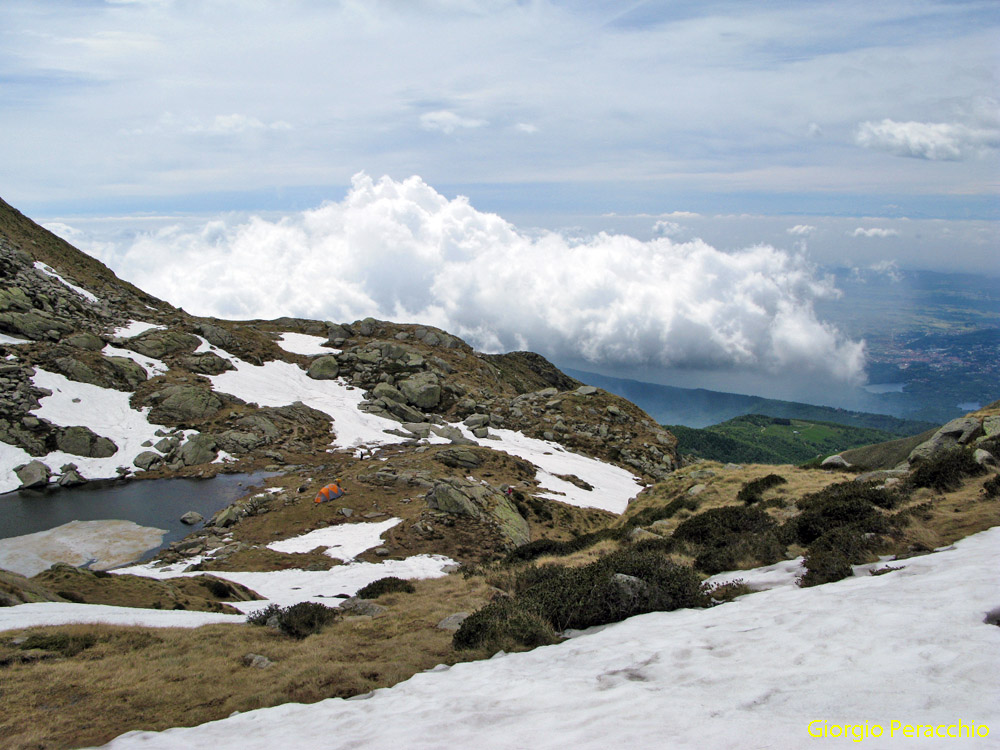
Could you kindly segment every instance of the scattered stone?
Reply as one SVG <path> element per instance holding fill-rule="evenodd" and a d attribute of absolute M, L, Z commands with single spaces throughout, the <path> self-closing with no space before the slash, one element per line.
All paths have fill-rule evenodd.
<path fill-rule="evenodd" d="M 457 631 L 463 622 L 468 618 L 470 613 L 466 612 L 457 612 L 442 619 L 436 626 L 439 629 L 453 632 Z"/>
<path fill-rule="evenodd" d="M 585 386 L 580 387 L 576 389 L 575 394 L 582 396 L 588 396 L 597 393 L 598 389 L 592 386 Z"/>
<path fill-rule="evenodd" d="M 979 466 L 990 467 L 998 467 L 998 462 L 995 456 L 984 449 L 976 449 L 973 455 L 974 459 Z"/>
<path fill-rule="evenodd" d="M 14 469 L 16 475 L 21 482 L 21 489 L 28 489 L 40 487 L 47 485 L 52 473 L 47 465 L 38 460 L 34 460 L 26 464 L 19 466 Z"/>
<path fill-rule="evenodd" d="M 703 493 L 706 489 L 706 485 L 702 484 L 696 484 L 687 491 L 687 495 L 691 497 L 695 497 Z"/>
<path fill-rule="evenodd" d="M 376 603 L 372 600 L 350 597 L 340 604 L 341 609 L 356 616 L 366 616 L 375 618 L 382 616 L 388 612 L 387 608 Z"/>
<path fill-rule="evenodd" d="M 242 659 L 244 666 L 252 668 L 265 669 L 273 666 L 274 662 L 273 662 L 265 656 L 258 654 L 248 653 L 244 655 Z"/>
<path fill-rule="evenodd" d="M 323 355 L 312 360 L 307 371 L 307 376 L 313 379 L 320 380 L 331 380 L 337 378 L 339 374 L 339 363 L 335 355 Z"/>
<path fill-rule="evenodd" d="M 133 460 L 133 465 L 145 471 L 149 471 L 159 467 L 164 463 L 162 455 L 154 451 L 142 451 Z"/>
<path fill-rule="evenodd" d="M 852 465 L 839 454 L 837 455 L 833 455 L 826 458 L 820 464 L 822 468 L 848 468 Z"/>
<path fill-rule="evenodd" d="M 471 469 L 476 468 L 482 465 L 482 457 L 475 451 L 466 447 L 454 447 L 442 450 L 435 455 L 433 459 L 447 466 L 454 468 Z"/>
<path fill-rule="evenodd" d="M 199 513 L 195 511 L 189 511 L 181 516 L 180 521 L 186 525 L 194 525 L 204 521 L 204 517 Z"/>
<path fill-rule="evenodd" d="M 354 513 L 353 509 L 345 507 L 339 509 L 339 513 L 345 517 L 350 518 Z"/>

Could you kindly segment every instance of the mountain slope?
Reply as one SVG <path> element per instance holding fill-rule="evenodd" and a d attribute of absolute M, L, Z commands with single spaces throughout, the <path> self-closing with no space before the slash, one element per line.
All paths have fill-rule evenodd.
<path fill-rule="evenodd" d="M 898 418 L 883 414 L 876 414 L 752 396 L 699 389 L 687 389 L 601 375 L 567 368 L 566 372 L 583 382 L 604 388 L 636 403 L 662 424 L 678 424 L 693 428 L 704 428 L 745 414 L 760 414 L 780 418 L 830 422 L 856 427 L 880 430 L 896 436 L 907 436 L 930 429 L 934 423 Z"/>
<path fill-rule="evenodd" d="M 880 430 L 846 426 L 838 423 L 781 418 L 752 414 L 742 416 L 702 429 L 673 425 L 667 427 L 678 439 L 678 449 L 680 454 L 727 463 L 749 463 L 798 464 L 816 458 L 822 458 L 848 449 L 892 440 L 895 436 Z"/>

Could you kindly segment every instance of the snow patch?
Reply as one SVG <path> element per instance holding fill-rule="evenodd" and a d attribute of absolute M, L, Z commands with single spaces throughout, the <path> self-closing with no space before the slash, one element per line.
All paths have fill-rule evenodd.
<path fill-rule="evenodd" d="M 166 363 L 161 360 L 108 344 L 102 349 L 102 354 L 106 356 L 112 356 L 123 357 L 131 360 L 140 365 L 147 373 L 147 377 L 153 377 L 164 374 L 168 371 L 169 367 Z"/>
<path fill-rule="evenodd" d="M 351 560 L 367 550 L 379 545 L 382 541 L 382 534 L 400 523 L 402 519 L 392 518 L 386 521 L 369 523 L 345 523 L 315 530 L 302 535 L 268 544 L 267 548 L 284 553 L 306 553 L 323 546 L 327 547 L 325 555 L 345 561 Z"/>
<path fill-rule="evenodd" d="M 235 369 L 210 378 L 216 390 L 262 406 L 281 407 L 299 401 L 332 417 L 335 436 L 332 444 L 338 448 L 352 448 L 363 446 L 398 443 L 402 438 L 385 434 L 384 430 L 400 428 L 398 422 L 359 411 L 364 394 L 361 389 L 349 388 L 343 380 L 314 380 L 296 365 L 274 360 L 257 366 L 234 358 Z"/>
<path fill-rule="evenodd" d="M 286 351 L 291 353 L 304 355 L 339 354 L 340 350 L 323 345 L 329 340 L 325 337 L 291 332 L 280 333 L 276 343 Z"/>
<path fill-rule="evenodd" d="M 592 507 L 620 514 L 624 512 L 630 501 L 645 487 L 639 478 L 624 469 L 594 458 L 568 451 L 558 443 L 528 437 L 519 432 L 505 429 L 491 429 L 489 434 L 497 438 L 476 439 L 466 425 L 454 424 L 465 436 L 483 446 L 504 451 L 533 463 L 538 469 L 536 478 L 542 488 L 549 491 L 538 496 L 580 507 Z M 593 486 L 594 490 L 586 490 L 560 478 L 556 474 L 574 475 Z"/>
<path fill-rule="evenodd" d="M 244 585 L 261 595 L 263 600 L 247 602 L 230 602 L 233 606 L 247 613 L 260 609 L 268 603 L 287 606 L 304 601 L 323 603 L 329 606 L 338 606 L 343 597 L 354 595 L 360 588 L 381 578 L 391 576 L 407 579 L 437 578 L 446 575 L 445 569 L 456 563 L 446 556 L 422 554 L 401 560 L 388 560 L 378 563 L 357 562 L 336 566 L 324 571 L 309 571 L 298 569 L 262 572 L 209 571 L 211 575 Z M 116 569 L 112 573 L 140 575 L 160 580 L 200 575 L 204 572 L 184 572 L 184 568 L 201 560 L 192 558 L 177 564 L 161 567 L 151 563 Z"/>
<path fill-rule="evenodd" d="M 23 339 L 7 335 L 7 334 L 0 333 L 0 344 L 15 345 L 33 343 L 27 339 Z"/>
<path fill-rule="evenodd" d="M 54 270 L 54 269 L 40 261 L 36 261 L 34 267 L 49 276 L 57 280 L 63 285 L 94 304 L 100 301 L 97 296 L 85 289 L 70 283 Z"/>
<path fill-rule="evenodd" d="M 70 380 L 62 375 L 37 368 L 32 379 L 35 386 L 52 391 L 52 395 L 41 398 L 39 407 L 32 411 L 35 416 L 46 419 L 59 426 L 87 426 L 96 434 L 111 439 L 119 450 L 108 458 L 89 458 L 58 451 L 36 458 L 55 470 L 65 463 L 75 463 L 83 476 L 89 479 L 116 477 L 118 466 L 131 467 L 134 457 L 147 448 L 141 444 L 148 440 L 155 441 L 159 439 L 154 433 L 161 425 L 150 424 L 147 419 L 148 409 L 138 410 L 132 409 L 129 402 L 130 394 Z M 19 448 L 0 442 L 0 493 L 17 489 L 21 484 L 13 472 L 13 467 L 34 459 Z"/>
<path fill-rule="evenodd" d="M 131 320 L 126 326 L 116 328 L 111 332 L 114 337 L 127 339 L 132 338 L 152 330 L 164 330 L 167 326 L 140 321 Z"/>
<path fill-rule="evenodd" d="M 446 747 L 508 750 L 512 748 L 605 750 L 610 744 L 635 750 L 767 747 L 776 750 L 797 750 L 809 744 L 808 722 L 880 724 L 888 735 L 890 720 L 919 724 L 1000 724 L 1000 628 L 984 624 L 984 612 L 1000 600 L 995 572 L 1000 566 L 1000 527 L 963 540 L 947 550 L 907 560 L 905 569 L 890 575 L 858 577 L 807 589 L 775 588 L 710 609 L 652 613 L 586 632 L 562 644 L 421 673 L 393 687 L 372 692 L 365 700 L 330 699 L 309 705 L 292 703 L 243 713 L 195 727 L 124 734 L 106 746 L 112 750 L 171 750 L 178 747 L 223 750 L 266 750 L 275 746 L 428 750 Z M 910 746 L 915 741 L 885 736 L 877 747 Z M 924 739 L 920 746 L 952 745 Z M 850 740 L 829 740 L 838 748 Z"/>

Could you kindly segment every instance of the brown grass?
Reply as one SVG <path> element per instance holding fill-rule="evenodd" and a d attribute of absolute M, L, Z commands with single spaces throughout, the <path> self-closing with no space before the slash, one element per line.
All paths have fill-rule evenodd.
<path fill-rule="evenodd" d="M 299 642 L 262 626 L 214 625 L 193 629 L 151 629 L 94 625 L 78 625 L 5 632 L 0 637 L 0 664 L 23 653 L 11 640 L 30 633 L 56 633 L 95 638 L 96 644 L 74 656 L 3 666 L 3 710 L 0 722 L 0 743 L 5 748 L 65 748 L 104 743 L 124 732 L 137 729 L 160 730 L 175 726 L 189 726 L 226 717 L 231 713 L 290 702 L 310 702 L 359 694 L 397 683 L 441 663 L 451 664 L 470 657 L 451 649 L 451 633 L 435 628 L 440 619 L 457 611 L 472 611 L 486 603 L 490 593 L 481 578 L 451 577 L 415 582 L 417 593 L 383 595 L 378 602 L 391 610 L 385 617 L 344 619 Z M 275 664 L 259 673 L 242 664 L 246 653 L 263 654 Z"/>

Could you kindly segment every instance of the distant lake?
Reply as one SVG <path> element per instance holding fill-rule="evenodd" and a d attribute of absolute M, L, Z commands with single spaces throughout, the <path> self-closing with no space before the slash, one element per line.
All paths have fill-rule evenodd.
<path fill-rule="evenodd" d="M 871 384 L 863 386 L 863 389 L 868 392 L 874 394 L 892 393 L 897 392 L 902 393 L 906 384 L 904 383 L 886 383 L 884 384 Z"/>
<path fill-rule="evenodd" d="M 92 482 L 75 488 L 55 490 L 21 490 L 0 495 L 0 539 L 44 531 L 72 521 L 125 520 L 144 526 L 167 530 L 160 547 L 146 553 L 146 557 L 187 535 L 200 525 L 188 526 L 180 522 L 180 516 L 192 509 L 207 518 L 249 492 L 274 473 L 222 474 L 210 479 L 185 479 L 135 480 L 127 482 Z"/>
<path fill-rule="evenodd" d="M 958 409 L 964 412 L 975 411 L 981 408 L 982 406 L 980 402 L 965 402 L 957 404 Z"/>

